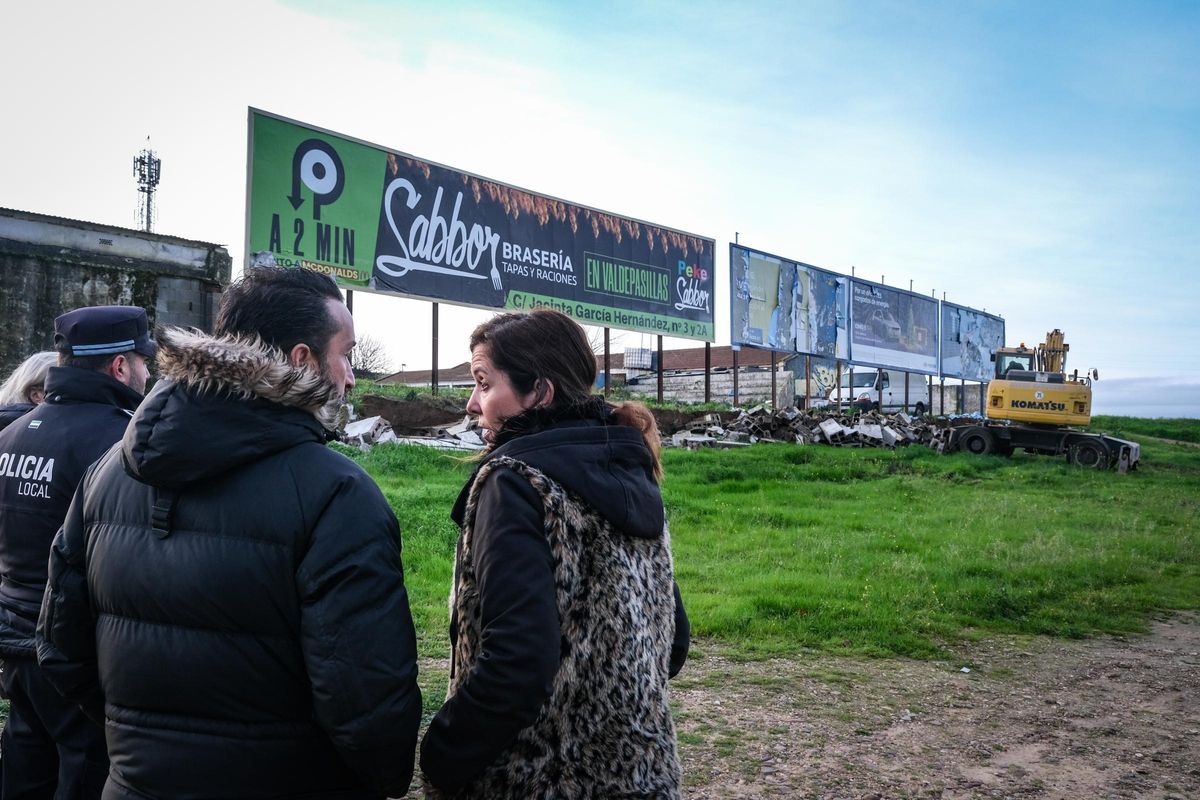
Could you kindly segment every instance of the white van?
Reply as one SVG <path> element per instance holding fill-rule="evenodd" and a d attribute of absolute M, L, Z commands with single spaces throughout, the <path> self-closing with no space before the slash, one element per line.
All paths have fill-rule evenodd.
<path fill-rule="evenodd" d="M 856 406 L 865 409 L 880 410 L 880 393 L 882 389 L 882 410 L 886 412 L 896 412 L 905 410 L 905 372 L 898 370 L 879 369 L 866 367 L 858 368 L 852 372 L 843 366 L 840 395 L 843 408 Z M 925 414 L 931 407 L 928 376 L 912 373 L 908 377 L 908 412 L 919 416 Z M 831 406 L 838 402 L 838 386 L 830 388 L 826 399 Z"/>

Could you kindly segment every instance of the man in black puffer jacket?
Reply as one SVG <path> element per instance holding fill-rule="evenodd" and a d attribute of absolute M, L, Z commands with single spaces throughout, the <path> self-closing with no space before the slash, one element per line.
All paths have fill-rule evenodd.
<path fill-rule="evenodd" d="M 39 662 L 60 690 L 106 723 L 110 769 L 105 798 L 368 798 L 403 795 L 411 779 L 421 703 L 416 681 L 415 634 L 403 581 L 398 525 L 382 493 L 356 464 L 325 447 L 326 426 L 353 380 L 348 357 L 354 342 L 353 322 L 332 281 L 312 271 L 254 267 L 223 296 L 215 337 L 176 329 L 159 333 L 159 383 L 131 422 L 121 445 L 109 451 L 86 476 L 51 552 L 50 579 L 38 626 Z"/>

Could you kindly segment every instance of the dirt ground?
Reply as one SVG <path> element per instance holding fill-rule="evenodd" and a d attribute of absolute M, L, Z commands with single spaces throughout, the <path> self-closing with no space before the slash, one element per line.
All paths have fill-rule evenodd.
<path fill-rule="evenodd" d="M 732 662 L 715 649 L 690 662 L 673 684 L 687 798 L 1200 798 L 1200 616 L 1190 614 L 1159 618 L 1147 634 L 1077 641 L 1024 637 L 992 637 L 959 649 L 954 662 L 854 659 L 819 654 L 751 663 Z"/>

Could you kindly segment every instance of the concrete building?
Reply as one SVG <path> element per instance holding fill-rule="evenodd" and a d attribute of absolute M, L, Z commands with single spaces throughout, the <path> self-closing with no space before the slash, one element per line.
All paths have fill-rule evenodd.
<path fill-rule="evenodd" d="M 212 330 L 218 298 L 231 276 L 232 261 L 224 246 L 159 234 L 9 209 L 0 208 L 0 341 L 0 375 L 4 375 L 34 351 L 52 349 L 54 317 L 79 306 L 107 304 L 134 305 L 146 308 L 151 324 L 174 325 Z"/>

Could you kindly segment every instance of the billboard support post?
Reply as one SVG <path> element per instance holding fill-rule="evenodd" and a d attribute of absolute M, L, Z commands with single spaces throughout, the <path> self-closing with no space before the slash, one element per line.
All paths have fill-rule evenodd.
<path fill-rule="evenodd" d="M 842 365 L 840 360 L 835 362 L 836 372 L 836 391 L 837 413 L 841 413 L 842 400 L 841 393 L 841 383 Z"/>
<path fill-rule="evenodd" d="M 604 331 L 604 389 L 603 393 L 606 398 L 609 394 L 611 381 L 610 358 L 610 328 L 605 326 Z"/>
<path fill-rule="evenodd" d="M 778 406 L 777 399 L 778 395 L 777 386 L 777 352 L 771 351 L 770 365 L 771 373 L 771 406 L 772 410 L 776 410 Z"/>
<path fill-rule="evenodd" d="M 811 355 L 805 355 L 805 390 L 804 407 L 807 411 L 810 405 L 811 389 Z"/>
<path fill-rule="evenodd" d="M 880 367 L 877 371 L 876 384 L 877 382 L 877 396 L 878 410 L 882 412 L 883 408 L 883 386 L 884 370 Z"/>
<path fill-rule="evenodd" d="M 854 366 L 852 363 L 849 367 L 849 372 L 847 404 L 848 412 L 853 413 L 854 404 L 856 400 L 855 393 L 854 375 L 855 373 Z M 839 413 L 841 410 L 839 406 Z"/>
<path fill-rule="evenodd" d="M 438 392 L 438 352 L 439 334 L 438 315 L 439 307 L 437 302 L 432 302 L 432 358 L 431 381 L 431 392 L 433 396 L 437 396 Z"/>
<path fill-rule="evenodd" d="M 941 377 L 939 380 L 939 400 L 940 412 L 942 416 L 945 416 L 945 378 Z"/>
<path fill-rule="evenodd" d="M 959 413 L 967 413 L 967 401 L 966 382 L 965 378 L 960 378 L 960 393 L 959 391 L 960 402 Z"/>
<path fill-rule="evenodd" d="M 354 305 L 353 290 L 347 289 L 345 293 L 346 297 L 346 303 L 347 309 L 353 317 Z"/>
<path fill-rule="evenodd" d="M 663 337 L 659 334 L 657 337 L 657 401 L 662 404 L 664 397 L 664 375 L 663 352 Z"/>
<path fill-rule="evenodd" d="M 739 385 L 738 378 L 739 352 L 736 348 L 732 350 L 733 370 L 733 404 L 735 407 L 739 405 Z"/>
<path fill-rule="evenodd" d="M 986 384 L 981 382 L 979 385 L 980 403 L 980 412 L 983 416 L 986 412 L 985 400 L 986 388 Z"/>
<path fill-rule="evenodd" d="M 909 406 L 909 390 L 910 374 L 906 370 L 905 375 L 905 382 L 904 405 L 904 413 L 908 414 Z"/>
<path fill-rule="evenodd" d="M 711 342 L 705 342 L 705 356 L 704 403 L 711 402 Z"/>

